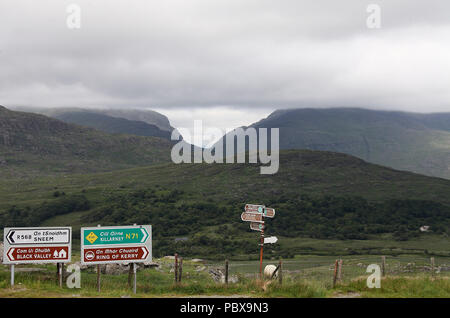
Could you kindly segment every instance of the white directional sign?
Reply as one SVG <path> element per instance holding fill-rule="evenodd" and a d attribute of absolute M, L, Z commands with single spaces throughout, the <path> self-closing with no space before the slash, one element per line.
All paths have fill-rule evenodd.
<path fill-rule="evenodd" d="M 270 236 L 272 237 L 265 237 L 264 240 L 264 244 L 273 244 L 277 242 L 278 240 L 279 239 L 275 236 Z"/>
<path fill-rule="evenodd" d="M 243 212 L 241 215 L 241 220 L 246 221 L 255 222 L 259 222 L 264 223 L 263 218 L 261 213 L 253 212 Z"/>
<path fill-rule="evenodd" d="M 13 228 L 11 229 L 5 229 L 6 239 L 10 245 L 21 245 L 25 244 L 28 245 L 57 244 L 66 244 L 70 243 L 71 233 L 71 228 Z"/>
<path fill-rule="evenodd" d="M 275 215 L 275 209 L 271 208 L 264 208 L 264 213 L 263 211 L 264 217 L 268 217 L 273 218 Z"/>
<path fill-rule="evenodd" d="M 263 213 L 264 207 L 266 206 L 262 205 L 250 204 L 246 204 L 245 207 L 245 212 L 254 212 Z"/>
<path fill-rule="evenodd" d="M 263 223 L 255 222 L 251 222 L 250 225 L 250 227 L 252 230 L 261 231 L 264 229 L 264 225 Z"/>
<path fill-rule="evenodd" d="M 71 227 L 37 227 L 33 228 L 4 228 L 4 245 L 3 264 L 19 264 L 42 263 L 66 263 L 71 261 L 71 235 L 72 231 Z"/>

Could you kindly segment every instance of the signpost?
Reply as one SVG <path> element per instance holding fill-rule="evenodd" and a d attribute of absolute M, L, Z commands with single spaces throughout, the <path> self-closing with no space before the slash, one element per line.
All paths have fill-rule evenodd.
<path fill-rule="evenodd" d="M 67 263 L 71 261 L 71 245 L 72 231 L 71 227 L 29 227 L 25 228 L 4 228 L 4 248 L 3 263 L 11 266 L 11 284 L 14 285 L 14 265 L 23 264 Z"/>
<path fill-rule="evenodd" d="M 116 263 L 129 264 L 133 267 L 134 280 L 135 282 L 133 290 L 136 292 L 136 263 L 152 262 L 152 238 L 151 225 L 132 225 L 134 226 L 92 227 L 81 228 L 81 263 L 84 265 L 95 265 Z"/>
<path fill-rule="evenodd" d="M 245 207 L 245 212 L 255 212 L 262 213 L 264 208 L 264 205 L 248 204 L 246 204 Z"/>
<path fill-rule="evenodd" d="M 264 238 L 264 244 L 273 244 L 277 242 L 278 240 L 279 239 L 275 236 L 271 236 L 273 237 L 268 237 Z"/>
<path fill-rule="evenodd" d="M 245 211 L 241 215 L 241 221 L 251 222 L 249 227 L 253 230 L 261 232 L 260 239 L 260 278 L 262 278 L 263 248 L 264 244 L 272 244 L 279 240 L 275 237 L 264 238 L 265 221 L 265 217 L 272 218 L 275 216 L 275 209 L 267 207 L 263 205 L 251 204 L 245 204 Z"/>
<path fill-rule="evenodd" d="M 142 246 L 144 247 L 118 248 L 94 248 L 88 249 L 87 247 L 84 251 L 84 259 L 83 257 L 84 264 L 97 264 L 100 262 L 108 262 L 110 261 L 114 263 L 118 261 L 130 263 L 133 262 L 133 263 L 137 262 L 141 260 L 146 260 L 149 253 L 148 247 Z"/>
<path fill-rule="evenodd" d="M 273 218 L 275 215 L 275 209 L 271 208 L 264 208 L 264 217 L 268 217 Z"/>
<path fill-rule="evenodd" d="M 261 231 L 264 229 L 264 224 L 262 223 L 251 222 L 250 225 L 250 227 L 252 230 Z"/>
<path fill-rule="evenodd" d="M 243 212 L 241 215 L 241 219 L 244 221 L 256 222 L 260 222 L 263 223 L 263 215 L 262 213 L 254 212 Z"/>

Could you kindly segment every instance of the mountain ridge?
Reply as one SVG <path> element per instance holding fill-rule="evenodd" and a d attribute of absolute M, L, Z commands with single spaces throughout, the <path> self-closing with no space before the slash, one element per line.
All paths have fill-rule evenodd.
<path fill-rule="evenodd" d="M 129 135 L 113 135 L 92 129 L 68 123 L 39 114 L 23 112 L 12 111 L 4 107 L 0 107 L 0 174 L 18 175 L 30 173 L 34 175 L 41 175 L 47 173 L 54 173 L 93 172 L 127 168 L 142 165 L 147 165 L 160 162 L 166 162 L 170 160 L 170 150 L 173 143 L 163 138 L 153 137 L 145 137 Z"/>
<path fill-rule="evenodd" d="M 282 109 L 275 111 L 267 117 L 249 126 L 257 129 L 262 128 L 280 128 L 280 149 L 304 149 L 340 152 L 352 155 L 370 162 L 401 170 L 414 172 L 437 177 L 450 178 L 450 113 L 436 114 L 423 114 L 392 111 L 377 111 L 358 108 L 328 108 L 324 109 L 306 108 L 298 109 Z M 228 136 L 224 136 L 216 145 L 222 144 Z M 268 133 L 270 141 L 270 131 Z"/>

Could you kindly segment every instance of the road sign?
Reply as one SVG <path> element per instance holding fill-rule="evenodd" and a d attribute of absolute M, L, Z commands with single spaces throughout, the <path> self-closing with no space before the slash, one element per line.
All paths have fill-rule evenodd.
<path fill-rule="evenodd" d="M 261 231 L 265 228 L 264 225 L 264 223 L 255 222 L 251 222 L 250 225 L 250 227 L 252 230 Z"/>
<path fill-rule="evenodd" d="M 273 244 L 277 242 L 278 240 L 279 239 L 275 236 L 271 236 L 273 237 L 268 237 L 264 238 L 264 244 Z"/>
<path fill-rule="evenodd" d="M 148 248 L 144 246 L 142 247 L 116 247 L 90 248 L 84 250 L 84 263 L 88 264 L 108 261 L 113 262 L 119 261 L 124 262 L 134 262 L 146 259 L 149 254 Z"/>
<path fill-rule="evenodd" d="M 273 218 L 275 215 L 275 209 L 271 208 L 264 208 L 263 212 L 264 216 L 264 217 L 268 217 Z"/>
<path fill-rule="evenodd" d="M 263 210 L 265 206 L 263 205 L 250 204 L 246 204 L 245 207 L 245 212 L 254 212 L 263 213 Z"/>
<path fill-rule="evenodd" d="M 128 244 L 145 243 L 149 238 L 149 234 L 145 228 L 137 227 L 120 227 L 100 228 L 96 227 L 89 230 L 85 230 L 83 237 L 84 239 L 84 245 L 88 246 L 93 245 L 107 245 Z"/>
<path fill-rule="evenodd" d="M 140 226 L 127 226 L 99 227 L 81 228 L 81 253 L 81 263 L 86 265 L 91 264 L 124 263 L 151 262 L 152 258 L 152 250 L 151 225 L 142 225 Z"/>
<path fill-rule="evenodd" d="M 6 254 L 10 262 L 15 263 L 26 261 L 27 262 L 31 261 L 36 262 L 42 261 L 54 263 L 69 261 L 70 256 L 69 253 L 69 249 L 67 246 L 57 247 L 54 246 L 50 247 L 39 247 L 29 246 L 27 247 L 14 247 L 10 248 Z"/>
<path fill-rule="evenodd" d="M 71 229 L 69 228 L 13 228 L 15 229 L 10 229 L 6 232 L 7 229 L 5 229 L 6 234 L 6 238 L 10 245 L 31 245 L 54 244 L 66 244 L 70 243 Z"/>
<path fill-rule="evenodd" d="M 66 263 L 71 261 L 71 235 L 72 231 L 71 227 L 33 227 L 28 228 L 4 228 L 4 243 L 3 264 L 9 264 L 52 263 Z"/>
<path fill-rule="evenodd" d="M 242 221 L 259 222 L 264 222 L 262 213 L 254 212 L 243 212 L 241 215 L 241 217 Z"/>

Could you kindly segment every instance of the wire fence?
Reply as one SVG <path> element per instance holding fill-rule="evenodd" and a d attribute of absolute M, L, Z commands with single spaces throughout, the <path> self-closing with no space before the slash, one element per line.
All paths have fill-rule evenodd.
<path fill-rule="evenodd" d="M 382 276 L 409 276 L 419 274 L 428 274 L 431 276 L 450 276 L 450 258 L 440 257 L 420 257 L 407 255 L 395 256 L 374 256 L 363 257 L 331 257 L 309 256 L 293 259 L 281 260 L 283 276 L 288 279 L 298 280 L 296 279 L 326 281 L 331 282 L 335 279 L 339 282 L 345 282 L 366 277 L 372 273 L 367 271 L 369 265 L 374 264 L 379 265 Z M 259 275 L 259 261 L 229 261 L 228 265 L 229 275 L 232 275 L 257 278 Z M 218 271 L 223 272 L 225 268 L 222 262 L 208 262 L 203 264 L 206 268 Z M 272 265 L 277 266 L 280 262 L 276 260 L 268 261 L 263 261 L 263 270 L 268 265 Z"/>
<path fill-rule="evenodd" d="M 284 283 L 302 281 L 320 285 L 328 288 L 340 283 L 348 283 L 354 280 L 366 279 L 372 273 L 367 271 L 369 265 L 374 264 L 378 265 L 386 277 L 395 277 L 423 275 L 431 277 L 450 277 L 450 257 L 420 257 L 416 255 L 382 256 L 375 255 L 363 256 L 345 256 L 341 257 L 308 255 L 292 259 L 274 260 L 264 260 L 263 269 L 268 265 L 278 266 L 281 260 L 281 268 L 279 272 L 282 276 Z M 187 285 L 201 282 L 213 284 L 215 283 L 222 284 L 226 282 L 233 284 L 247 280 L 258 279 L 260 266 L 259 261 L 214 261 L 184 259 L 181 270 L 178 275 L 179 282 Z M 138 278 L 139 289 L 144 290 L 150 286 L 169 286 L 175 283 L 175 274 L 178 270 L 173 257 L 167 257 L 156 261 L 151 265 L 144 266 L 139 264 Z M 31 283 L 36 284 L 48 282 L 53 282 L 57 280 L 56 267 L 51 265 L 21 265 L 16 268 L 17 274 L 17 283 Z M 117 265 L 111 264 L 102 272 L 101 284 L 103 290 L 112 290 L 126 287 L 129 283 L 129 268 L 125 265 Z M 96 289 L 96 266 L 82 267 L 82 282 L 83 288 Z M 8 286 L 8 266 L 2 266 L 3 280 L 0 285 Z M 265 279 L 272 279 L 272 277 L 265 277 Z"/>

